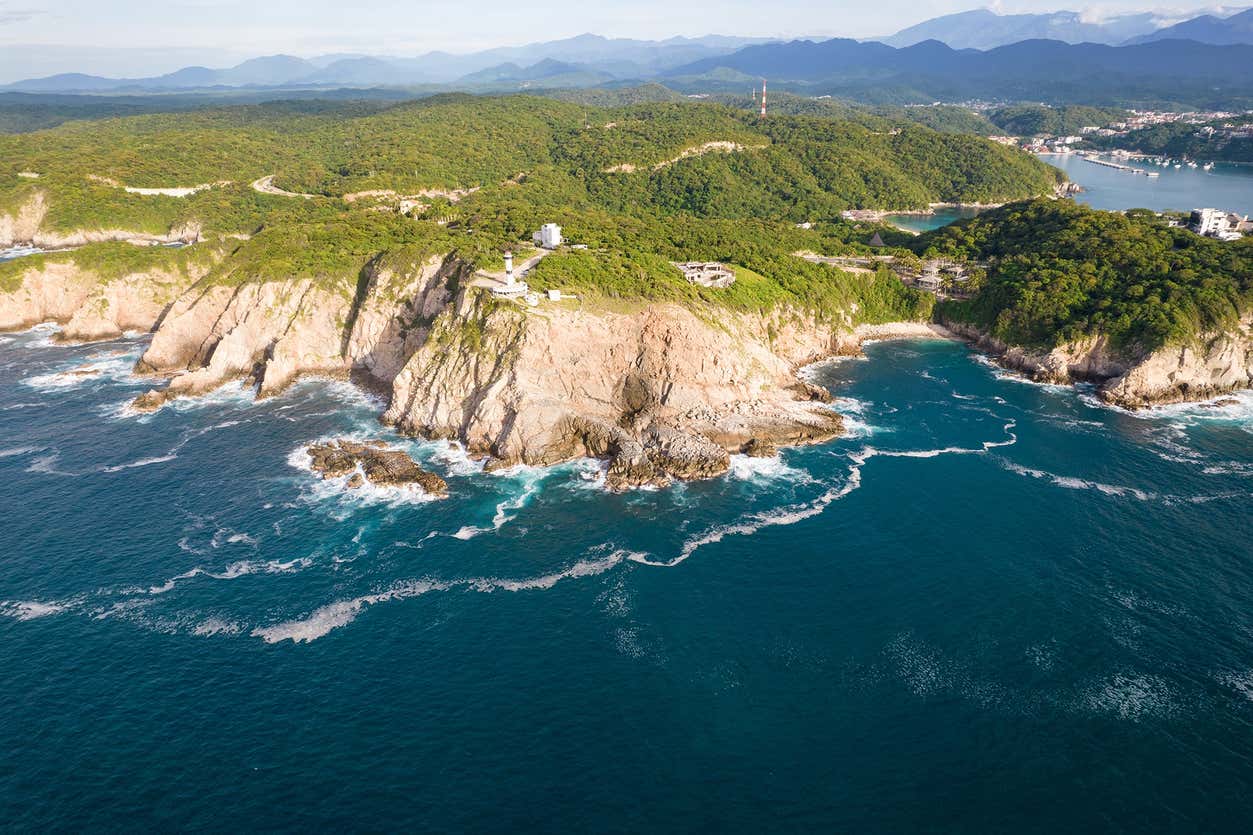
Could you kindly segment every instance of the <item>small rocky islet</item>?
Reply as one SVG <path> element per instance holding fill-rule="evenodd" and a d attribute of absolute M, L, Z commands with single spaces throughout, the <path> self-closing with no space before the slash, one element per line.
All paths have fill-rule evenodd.
<path fill-rule="evenodd" d="M 356 489 L 368 484 L 379 486 L 417 487 L 429 494 L 442 497 L 448 494 L 447 484 L 443 478 L 422 468 L 404 451 L 392 448 L 380 440 L 361 442 L 344 439 L 313 443 L 307 448 L 311 469 L 326 479 L 348 477 L 347 487 Z"/>

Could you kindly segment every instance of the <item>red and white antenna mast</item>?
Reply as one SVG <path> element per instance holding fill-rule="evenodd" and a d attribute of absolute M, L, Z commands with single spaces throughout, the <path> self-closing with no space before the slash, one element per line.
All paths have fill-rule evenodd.
<path fill-rule="evenodd" d="M 766 107 L 766 81 L 763 77 L 761 96 L 760 118 L 765 119 L 767 114 Z"/>

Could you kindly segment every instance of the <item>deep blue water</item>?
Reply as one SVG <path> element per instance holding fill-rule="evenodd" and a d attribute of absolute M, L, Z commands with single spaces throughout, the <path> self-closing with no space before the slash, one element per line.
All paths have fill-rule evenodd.
<path fill-rule="evenodd" d="M 1244 214 L 1253 213 L 1253 166 L 1219 163 L 1210 171 L 1184 166 L 1178 169 L 1171 167 L 1164 168 L 1145 162 L 1123 162 L 1145 170 L 1159 172 L 1159 177 L 1151 178 L 1090 163 L 1077 155 L 1043 155 L 1042 160 L 1065 171 L 1069 178 L 1085 188 L 1075 199 L 1099 209 L 1120 211 L 1131 208 L 1146 208 L 1158 211 L 1189 211 L 1196 208 L 1213 207 Z"/>
<path fill-rule="evenodd" d="M 450 479 L 451 497 L 439 502 L 357 494 L 316 482 L 300 465 L 304 443 L 344 434 L 389 437 L 374 421 L 378 406 L 344 385 L 312 381 L 260 404 L 235 389 L 136 418 L 120 407 L 145 386 L 127 375 L 139 342 L 61 348 L 43 331 L 0 338 L 0 802 L 6 829 L 256 829 L 710 831 L 1245 831 L 1253 793 L 1253 402 L 1135 416 L 1095 406 L 1084 393 L 1008 379 L 955 342 L 888 342 L 868 346 L 869 358 L 818 369 L 855 431 L 843 440 L 738 465 L 730 477 L 664 491 L 607 495 L 592 464 L 487 476 L 446 445 L 412 443 L 415 454 Z M 87 363 L 99 376 L 64 376 Z"/>

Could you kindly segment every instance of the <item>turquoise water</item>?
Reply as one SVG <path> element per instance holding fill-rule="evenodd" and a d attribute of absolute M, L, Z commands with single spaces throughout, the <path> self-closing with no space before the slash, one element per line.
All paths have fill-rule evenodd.
<path fill-rule="evenodd" d="M 1159 177 L 1152 178 L 1093 164 L 1076 155 L 1047 155 L 1040 158 L 1065 171 L 1071 180 L 1080 184 L 1085 190 L 1074 198 L 1097 209 L 1122 210 L 1133 208 L 1146 208 L 1158 211 L 1172 210 L 1189 211 L 1195 208 L 1212 207 L 1244 214 L 1253 214 L 1253 167 L 1218 163 L 1211 172 L 1198 168 L 1164 168 L 1142 162 L 1132 162 L 1132 166 L 1159 173 Z"/>
<path fill-rule="evenodd" d="M 980 212 L 976 208 L 936 208 L 931 215 L 892 214 L 885 217 L 885 221 L 899 228 L 916 233 L 921 233 L 945 226 L 958 220 L 973 217 Z"/>
<path fill-rule="evenodd" d="M 939 341 L 874 343 L 867 357 L 815 370 L 850 420 L 850 436 L 766 461 L 737 460 L 729 477 L 663 491 L 607 495 L 594 463 L 486 475 L 449 445 L 410 442 L 412 451 L 451 483 L 448 500 L 353 492 L 311 478 L 299 452 L 311 440 L 348 434 L 390 437 L 374 421 L 379 405 L 342 384 L 311 381 L 260 404 L 237 388 L 135 417 L 123 405 L 146 385 L 128 375 L 139 341 L 63 348 L 44 330 L 0 337 L 0 700 L 0 808 L 12 829 L 280 829 L 873 831 L 1242 831 L 1253 791 L 1253 599 L 1253 399 L 1136 416 L 1096 406 L 1089 393 L 1022 383 L 981 362 L 962 345 Z"/>

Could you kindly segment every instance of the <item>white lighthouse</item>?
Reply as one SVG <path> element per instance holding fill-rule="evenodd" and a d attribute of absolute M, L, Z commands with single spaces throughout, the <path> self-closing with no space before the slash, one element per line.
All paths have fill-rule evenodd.
<path fill-rule="evenodd" d="M 529 292 L 529 285 L 524 281 L 518 281 L 515 276 L 512 250 L 506 250 L 503 255 L 505 268 L 503 282 L 492 288 L 491 292 L 498 297 L 514 299 L 526 297 Z"/>

